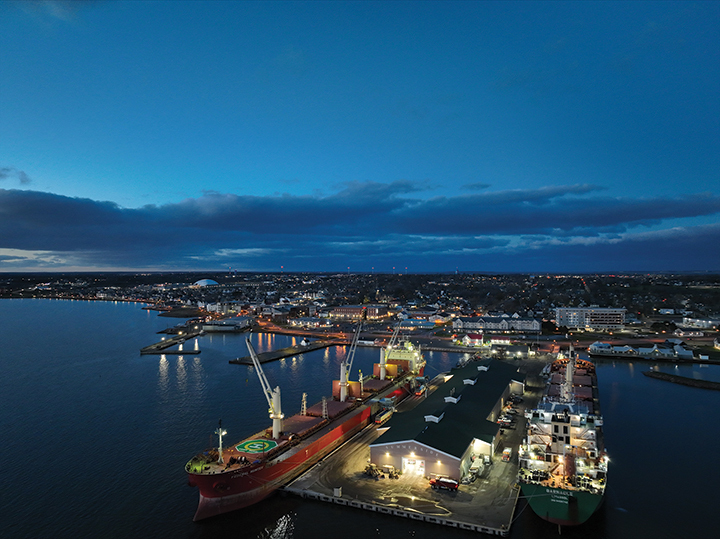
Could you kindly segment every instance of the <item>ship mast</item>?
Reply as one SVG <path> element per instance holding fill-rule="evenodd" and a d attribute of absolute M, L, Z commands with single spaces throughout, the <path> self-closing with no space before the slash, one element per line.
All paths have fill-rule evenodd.
<path fill-rule="evenodd" d="M 349 383 L 349 377 L 355 353 L 359 340 L 362 324 L 361 320 L 358 325 L 355 333 L 346 359 L 341 363 L 340 382 L 340 401 L 345 402 L 347 398 L 347 390 Z"/>
<path fill-rule="evenodd" d="M 569 357 L 568 362 L 566 368 L 566 373 L 565 382 L 561 390 L 563 399 L 564 401 L 568 402 L 572 400 L 574 395 L 573 390 L 573 378 L 575 366 L 575 355 L 574 350 L 572 344 L 570 346 Z"/>
<path fill-rule="evenodd" d="M 218 451 L 219 455 L 218 460 L 218 464 L 223 464 L 222 448 L 223 436 L 227 434 L 227 431 L 222 428 L 221 420 L 219 420 L 219 427 L 215 430 L 215 434 L 219 436 L 219 444 Z"/>
<path fill-rule="evenodd" d="M 272 427 L 273 431 L 272 435 L 273 439 L 279 439 L 283 429 L 283 420 L 284 416 L 281 410 L 281 399 L 279 386 L 272 390 L 270 385 L 262 369 L 260 362 L 254 349 L 249 339 L 246 339 L 247 346 L 254 366 L 257 371 L 263 391 L 269 406 L 269 416 L 273 421 Z"/>

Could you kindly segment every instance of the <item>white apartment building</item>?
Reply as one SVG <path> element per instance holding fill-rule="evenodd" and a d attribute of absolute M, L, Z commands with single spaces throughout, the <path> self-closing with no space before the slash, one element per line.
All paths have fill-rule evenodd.
<path fill-rule="evenodd" d="M 555 308 L 555 315 L 556 325 L 559 327 L 563 326 L 569 329 L 610 330 L 624 329 L 626 308 L 601 308 L 597 306 L 591 306 L 580 308 Z"/>

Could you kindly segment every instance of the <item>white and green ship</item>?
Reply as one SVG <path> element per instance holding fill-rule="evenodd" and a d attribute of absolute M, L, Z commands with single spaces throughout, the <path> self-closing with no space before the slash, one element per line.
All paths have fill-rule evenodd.
<path fill-rule="evenodd" d="M 536 408 L 526 413 L 528 421 L 526 435 L 520 448 L 519 465 L 519 480 L 523 495 L 536 514 L 547 521 L 562 525 L 578 525 L 588 520 L 601 505 L 606 487 L 608 460 L 603 443 L 603 422 L 599 406 L 595 366 L 593 362 L 577 359 L 571 351 L 570 358 L 560 358 L 552 363 L 548 373 L 549 377 L 544 395 Z"/>

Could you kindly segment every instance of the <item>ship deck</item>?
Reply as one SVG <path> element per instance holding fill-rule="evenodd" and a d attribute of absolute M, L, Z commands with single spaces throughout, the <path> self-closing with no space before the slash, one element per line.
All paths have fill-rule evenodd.
<path fill-rule="evenodd" d="M 573 485 L 570 477 L 566 476 L 562 470 L 562 466 L 558 466 L 553 470 L 546 472 L 536 470 L 534 471 L 522 468 L 519 471 L 519 478 L 521 482 L 528 483 L 537 484 L 545 487 L 558 488 L 571 491 L 582 491 L 603 490 L 605 479 L 595 479 L 579 476 L 577 485 Z"/>
<path fill-rule="evenodd" d="M 219 464 L 217 449 L 206 450 L 189 461 L 186 466 L 186 472 L 201 475 L 213 475 L 241 469 L 265 460 L 277 458 L 283 460 L 302 450 L 337 426 L 336 418 L 350 418 L 371 405 L 370 400 L 373 396 L 383 396 L 405 381 L 406 375 L 394 381 L 386 380 L 379 385 L 385 390 L 378 394 L 373 387 L 366 386 L 362 401 L 341 402 L 332 400 L 326 401 L 328 416 L 327 420 L 323 418 L 323 402 L 318 403 L 307 408 L 307 415 L 296 414 L 284 420 L 283 435 L 277 439 L 272 438 L 272 429 L 268 428 L 245 438 L 238 442 L 223 448 L 223 462 Z"/>
<path fill-rule="evenodd" d="M 296 453 L 310 444 L 336 426 L 332 419 L 326 421 L 322 416 L 304 415 L 297 414 L 284 420 L 285 431 L 279 439 L 272 438 L 270 428 L 254 434 L 230 446 L 223 448 L 223 462 L 219 463 L 215 460 L 204 462 L 201 466 L 193 465 L 197 457 L 189 462 L 187 471 L 198 474 L 207 475 L 219 474 L 244 468 L 267 459 L 279 457 L 284 459 Z M 349 412 L 346 417 L 351 417 L 366 408 L 370 404 L 362 404 Z M 217 451 L 210 450 L 203 453 L 205 456 L 217 458 Z M 348 408 L 352 407 L 353 403 L 337 403 L 350 405 L 343 410 L 337 411 L 333 417 L 337 417 L 343 411 L 347 412 Z"/>

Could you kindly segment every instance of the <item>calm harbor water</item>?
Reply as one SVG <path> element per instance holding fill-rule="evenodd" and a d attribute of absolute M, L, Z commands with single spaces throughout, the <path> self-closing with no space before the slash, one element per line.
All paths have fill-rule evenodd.
<path fill-rule="evenodd" d="M 0 500 L 0 537 L 19 538 L 163 537 L 200 538 L 218 537 L 269 538 L 376 537 L 461 538 L 479 535 L 278 495 L 252 508 L 200 523 L 192 523 L 198 491 L 187 486 L 183 466 L 199 450 L 216 443 L 212 433 L 221 418 L 231 440 L 268 425 L 267 409 L 256 374 L 250 367 L 227 364 L 229 359 L 246 355 L 245 335 L 209 335 L 198 339 L 199 355 L 140 356 L 138 349 L 159 339 L 157 332 L 178 322 L 141 309 L 138 304 L 47 300 L 0 300 L 0 327 L 4 328 L 0 358 L 0 397 L 2 401 L 0 457 L 5 469 Z M 585 527 L 562 530 L 562 537 L 699 537 L 715 537 L 715 518 L 712 508 L 717 474 L 712 457 L 720 439 L 714 413 L 720 409 L 720 393 L 651 380 L 640 374 L 655 363 L 600 362 L 598 370 L 608 452 L 612 458 L 608 490 L 603 508 Z M 309 405 L 328 395 L 347 348 L 335 347 L 263 365 L 272 386 L 281 385 L 285 414 L 299 411 L 302 393 L 307 391 Z M 511 538 L 557 537 L 557 528 L 539 519 L 521 502 Z M 720 381 L 719 367 L 659 365 L 663 371 Z M 426 352 L 429 376 L 450 369 L 461 355 Z M 259 334 L 251 336 L 258 352 L 294 344 L 291 337 Z M 359 348 L 352 371 L 368 373 L 380 355 L 377 349 Z"/>

